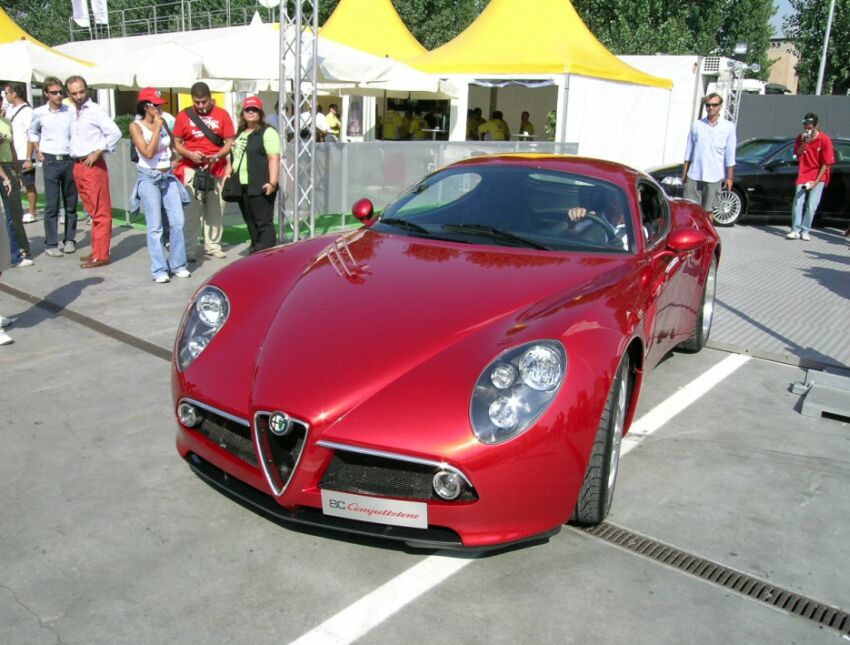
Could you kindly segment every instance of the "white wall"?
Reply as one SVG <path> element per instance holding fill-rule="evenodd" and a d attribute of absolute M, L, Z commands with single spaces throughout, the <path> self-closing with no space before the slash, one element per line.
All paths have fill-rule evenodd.
<path fill-rule="evenodd" d="M 673 82 L 670 99 L 670 110 L 666 125 L 666 141 L 662 158 L 656 165 L 663 165 L 683 163 L 687 135 L 693 120 L 698 116 L 694 112 L 695 106 L 702 98 L 704 90 L 701 82 L 698 82 L 699 60 L 698 56 L 659 56 L 620 56 L 619 58 L 630 65 L 647 73 L 664 78 L 670 78 Z"/>
<path fill-rule="evenodd" d="M 671 93 L 666 89 L 615 82 L 573 75 L 570 78 L 567 113 L 566 141 L 578 141 L 580 155 L 606 159 L 629 165 L 641 170 L 660 165 L 666 148 L 668 111 Z"/>

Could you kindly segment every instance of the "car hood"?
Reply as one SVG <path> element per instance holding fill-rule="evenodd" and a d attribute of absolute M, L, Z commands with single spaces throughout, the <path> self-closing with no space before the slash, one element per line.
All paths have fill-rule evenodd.
<path fill-rule="evenodd" d="M 468 397 L 477 374 L 500 350 L 517 342 L 509 335 L 523 313 L 522 328 L 529 328 L 535 318 L 549 318 L 552 312 L 564 310 L 552 301 L 563 302 L 612 282 L 628 256 L 608 254 L 564 254 L 503 247 L 465 245 L 383 234 L 363 229 L 333 240 L 314 257 L 287 290 L 257 353 L 252 394 L 254 409 L 281 409 L 306 419 L 338 418 L 389 385 L 457 345 L 474 346 L 478 353 L 463 396 Z"/>

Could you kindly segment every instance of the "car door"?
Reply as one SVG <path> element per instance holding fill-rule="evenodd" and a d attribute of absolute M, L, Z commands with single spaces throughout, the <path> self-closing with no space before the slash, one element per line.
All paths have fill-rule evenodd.
<path fill-rule="evenodd" d="M 761 170 L 755 183 L 759 199 L 758 210 L 766 214 L 790 214 L 795 190 L 795 182 L 798 172 L 798 163 L 793 150 L 793 140 L 764 161 L 761 165 Z"/>
<path fill-rule="evenodd" d="M 846 140 L 834 140 L 835 164 L 830 167 L 830 181 L 824 190 L 817 214 L 818 218 L 840 219 L 845 221 L 850 220 L 850 141 Z"/>
<path fill-rule="evenodd" d="M 676 334 L 679 317 L 677 309 L 688 279 L 683 271 L 684 263 L 667 249 L 666 239 L 673 227 L 669 200 L 656 185 L 647 181 L 639 181 L 637 189 L 638 204 L 644 241 L 644 267 L 642 271 L 647 277 L 644 281 L 644 312 L 646 323 L 646 360 L 648 366 L 654 365 L 677 344 Z"/>

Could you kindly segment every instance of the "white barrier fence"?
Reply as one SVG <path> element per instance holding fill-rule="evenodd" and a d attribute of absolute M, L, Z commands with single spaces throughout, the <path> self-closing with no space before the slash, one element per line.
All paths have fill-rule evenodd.
<path fill-rule="evenodd" d="M 314 194 L 316 215 L 327 214 L 348 213 L 353 203 L 363 197 L 370 198 L 378 209 L 382 208 L 406 188 L 428 173 L 453 162 L 470 157 L 498 153 L 527 153 L 576 154 L 578 143 L 526 142 L 472 142 L 414 141 L 401 142 L 377 141 L 361 143 L 327 143 L 317 144 Z M 130 141 L 122 138 L 113 154 L 105 155 L 110 175 L 110 192 L 113 208 L 128 211 L 129 197 L 136 180 L 136 169 L 129 156 Z M 43 192 L 43 177 L 40 169 L 36 178 L 40 192 Z"/>

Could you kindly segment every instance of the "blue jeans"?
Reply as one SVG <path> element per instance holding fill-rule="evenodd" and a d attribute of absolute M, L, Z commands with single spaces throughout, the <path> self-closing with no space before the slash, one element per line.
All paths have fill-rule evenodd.
<path fill-rule="evenodd" d="M 824 187 L 824 182 L 818 182 L 811 190 L 806 191 L 804 186 L 798 185 L 794 196 L 792 210 L 792 231 L 807 233 L 810 231 L 815 213 L 820 201 Z M 805 203 L 805 215 L 802 214 Z"/>
<path fill-rule="evenodd" d="M 187 260 L 183 233 L 184 219 L 183 205 L 180 193 L 179 180 L 170 172 L 152 171 L 138 168 L 138 193 L 145 215 L 147 230 L 147 244 L 152 263 L 150 272 L 153 278 L 186 268 Z M 170 253 L 167 260 L 163 243 L 163 208 L 168 219 L 170 229 L 169 234 Z"/>
<path fill-rule="evenodd" d="M 8 209 L 7 209 L 4 217 L 10 245 L 11 257 L 10 256 L 11 264 L 15 265 L 22 259 L 20 246 L 19 246 L 12 221 L 12 217 Z M 2 186 L 0 183 L 0 190 L 2 190 Z"/>

